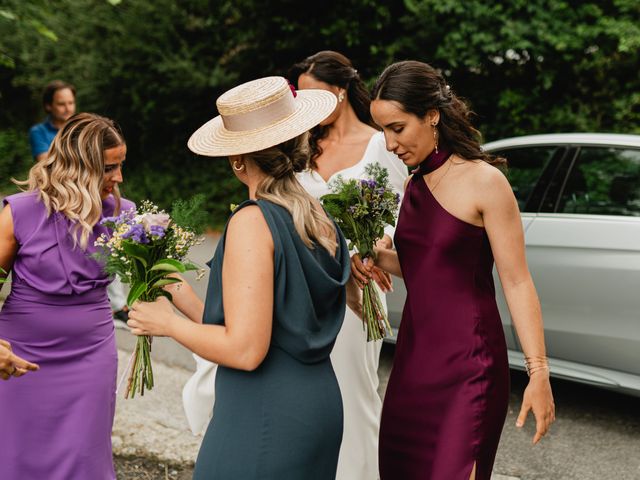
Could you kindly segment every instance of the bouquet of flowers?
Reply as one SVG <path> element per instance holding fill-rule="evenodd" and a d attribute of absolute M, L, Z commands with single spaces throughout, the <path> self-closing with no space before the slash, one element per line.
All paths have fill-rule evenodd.
<path fill-rule="evenodd" d="M 0 275 L 7 275 L 7 273 L 1 266 L 0 269 Z M 0 277 L 0 284 L 4 283 L 8 280 L 7 279 L 6 277 Z"/>
<path fill-rule="evenodd" d="M 345 180 L 339 175 L 329 186 L 332 193 L 324 195 L 321 199 L 326 210 L 334 219 L 348 240 L 350 249 L 356 248 L 362 259 L 375 259 L 374 245 L 384 234 L 384 226 L 395 223 L 395 216 L 398 209 L 400 197 L 391 187 L 388 178 L 388 171 L 377 163 L 368 165 L 364 170 L 369 179 L 358 180 L 354 179 Z M 367 341 L 377 340 L 393 334 L 378 293 L 373 284 L 369 283 L 363 288 L 363 319 L 367 334 Z"/>
<path fill-rule="evenodd" d="M 138 301 L 153 301 L 160 296 L 171 297 L 170 293 L 162 289 L 167 285 L 181 282 L 170 274 L 183 273 L 190 270 L 198 270 L 197 266 L 185 259 L 190 247 L 200 242 L 198 236 L 203 230 L 206 214 L 200 207 L 204 200 L 204 196 L 196 196 L 188 202 L 179 201 L 174 204 L 171 216 L 146 199 L 137 210 L 133 209 L 121 212 L 119 216 L 104 218 L 100 223 L 112 229 L 112 235 L 103 234 L 94 243 L 98 250 L 95 258 L 104 263 L 106 273 L 118 275 L 124 283 L 130 284 L 130 292 L 126 301 L 129 306 Z M 154 383 L 151 361 L 151 337 L 139 335 L 133 355 L 130 361 L 131 367 L 124 398 L 134 397 L 137 391 L 143 396 L 145 389 L 152 390 Z"/>

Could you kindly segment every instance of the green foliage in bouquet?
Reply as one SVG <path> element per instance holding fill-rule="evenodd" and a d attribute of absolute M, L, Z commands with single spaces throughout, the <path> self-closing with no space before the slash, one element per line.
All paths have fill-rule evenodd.
<path fill-rule="evenodd" d="M 399 195 L 391 188 L 388 178 L 388 171 L 377 163 L 366 166 L 365 172 L 369 179 L 356 180 L 352 179 L 346 181 L 339 175 L 329 186 L 332 192 L 322 197 L 324 208 L 333 217 L 345 236 L 349 241 L 349 249 L 355 248 L 362 258 L 376 258 L 372 247 L 384 234 L 385 225 L 394 225 L 399 202 Z"/>
<path fill-rule="evenodd" d="M 393 191 L 388 179 L 388 171 L 377 163 L 366 166 L 365 172 L 369 179 L 353 179 L 345 180 L 340 176 L 329 185 L 332 193 L 325 195 L 321 198 L 325 209 L 333 217 L 345 236 L 349 241 L 349 249 L 356 249 L 364 261 L 369 258 L 375 259 L 374 245 L 384 234 L 384 226 L 394 224 L 399 202 L 399 194 Z M 370 282 L 363 289 L 363 318 L 367 332 L 367 340 L 378 340 L 392 334 L 389 323 L 378 293 Z"/>

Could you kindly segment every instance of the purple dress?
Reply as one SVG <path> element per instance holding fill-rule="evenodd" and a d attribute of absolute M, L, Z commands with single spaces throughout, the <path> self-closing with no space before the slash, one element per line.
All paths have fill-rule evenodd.
<path fill-rule="evenodd" d="M 69 220 L 60 213 L 54 213 L 49 217 L 36 192 L 26 192 L 7 197 L 3 202 L 11 207 L 18 249 L 12 271 L 12 290 L 0 312 L 0 337 L 9 341 L 17 355 L 40 365 L 41 370 L 0 383 L 0 430 L 3 438 L 0 447 L 0 478 L 15 480 L 115 480 L 110 437 L 114 417 L 117 359 L 113 321 L 106 291 L 109 280 L 98 263 L 89 257 L 96 236 L 107 232 L 106 227 L 96 226 L 89 240 L 88 252 L 73 247 Z M 110 196 L 103 204 L 103 216 L 111 216 L 116 202 Z M 131 208 L 133 204 L 123 198 L 121 209 Z"/>
<path fill-rule="evenodd" d="M 382 412 L 380 439 L 380 471 L 382 480 L 468 480 L 475 461 L 477 480 L 489 480 L 507 410 L 509 390 L 509 374 L 505 339 L 496 303 L 492 273 L 493 255 L 485 229 L 465 222 L 453 216 L 438 203 L 425 183 L 423 175 L 442 165 L 448 156 L 441 153 L 424 161 L 407 186 L 397 225 L 395 240 L 404 279 L 408 292 Z"/>

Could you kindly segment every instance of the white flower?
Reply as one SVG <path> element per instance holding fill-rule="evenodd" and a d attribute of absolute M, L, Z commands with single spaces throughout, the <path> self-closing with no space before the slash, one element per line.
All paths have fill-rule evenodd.
<path fill-rule="evenodd" d="M 147 232 L 149 232 L 152 226 L 158 226 L 166 229 L 170 222 L 170 216 L 165 213 L 159 213 L 155 214 L 147 213 L 142 216 L 140 220 L 144 227 Z"/>

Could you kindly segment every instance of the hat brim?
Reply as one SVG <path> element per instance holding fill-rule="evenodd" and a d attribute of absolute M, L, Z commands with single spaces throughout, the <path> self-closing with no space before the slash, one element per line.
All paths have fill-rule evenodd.
<path fill-rule="evenodd" d="M 261 150 L 272 147 L 308 131 L 330 115 L 335 109 L 337 102 L 335 95 L 325 90 L 313 89 L 307 89 L 296 92 L 295 109 L 292 114 L 274 123 L 260 129 L 240 131 L 230 131 L 225 128 L 221 116 L 217 116 L 203 125 L 193 133 L 188 142 L 188 148 L 196 154 L 213 157 L 223 157 L 244 154 Z"/>

